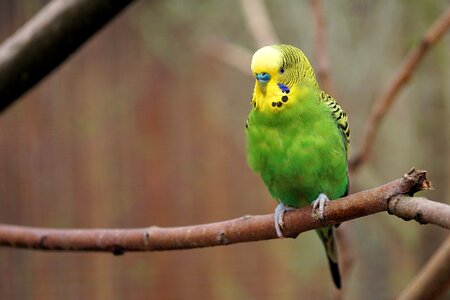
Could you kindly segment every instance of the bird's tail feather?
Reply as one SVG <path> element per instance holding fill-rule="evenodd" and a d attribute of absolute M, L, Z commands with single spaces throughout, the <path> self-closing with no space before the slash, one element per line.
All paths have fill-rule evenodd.
<path fill-rule="evenodd" d="M 339 290 L 341 287 L 341 278 L 338 265 L 338 258 L 336 241 L 335 239 L 333 226 L 329 226 L 324 228 L 318 229 L 317 232 L 324 245 L 328 260 L 331 273 L 335 285 Z"/>
<path fill-rule="evenodd" d="M 339 289 L 341 288 L 341 279 L 339 270 L 338 263 L 334 262 L 328 257 L 329 266 L 335 286 Z"/>

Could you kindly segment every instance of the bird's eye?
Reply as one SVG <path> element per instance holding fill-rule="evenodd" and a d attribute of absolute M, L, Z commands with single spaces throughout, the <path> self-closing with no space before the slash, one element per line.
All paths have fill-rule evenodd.
<path fill-rule="evenodd" d="M 279 72 L 281 74 L 283 74 L 285 71 L 284 67 L 283 69 L 282 67 Z"/>

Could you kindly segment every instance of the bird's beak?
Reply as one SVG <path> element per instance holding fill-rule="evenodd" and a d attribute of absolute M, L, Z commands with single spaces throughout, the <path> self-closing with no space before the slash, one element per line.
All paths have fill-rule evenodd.
<path fill-rule="evenodd" d="M 259 73 L 256 73 L 255 76 L 257 80 L 259 89 L 261 93 L 265 95 L 266 94 L 266 90 L 267 84 L 269 81 L 271 77 L 270 74 L 263 72 Z"/>
<path fill-rule="evenodd" d="M 259 83 L 264 85 L 267 84 L 267 83 L 270 79 L 271 78 L 270 74 L 263 72 L 261 73 L 256 73 L 255 76 Z"/>

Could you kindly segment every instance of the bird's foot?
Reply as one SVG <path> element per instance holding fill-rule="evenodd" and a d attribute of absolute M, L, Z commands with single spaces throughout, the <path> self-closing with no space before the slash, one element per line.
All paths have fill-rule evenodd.
<path fill-rule="evenodd" d="M 322 223 L 325 219 L 324 214 L 324 210 L 327 203 L 328 202 L 330 201 L 328 197 L 323 193 L 320 193 L 316 200 L 312 201 L 313 213 Z"/>
<path fill-rule="evenodd" d="M 283 220 L 285 212 L 290 210 L 294 210 L 295 208 L 287 206 L 282 203 L 281 203 L 276 207 L 274 217 L 274 223 L 277 235 L 279 238 L 283 238 L 284 236 L 282 232 L 282 230 L 284 227 L 284 220 Z"/>

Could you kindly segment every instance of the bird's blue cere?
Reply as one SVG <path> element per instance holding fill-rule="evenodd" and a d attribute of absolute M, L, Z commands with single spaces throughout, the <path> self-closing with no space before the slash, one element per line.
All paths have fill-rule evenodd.
<path fill-rule="evenodd" d="M 270 74 L 266 73 L 262 72 L 264 73 L 257 73 L 255 76 L 258 81 L 262 83 L 267 83 L 270 79 L 271 78 Z"/>

